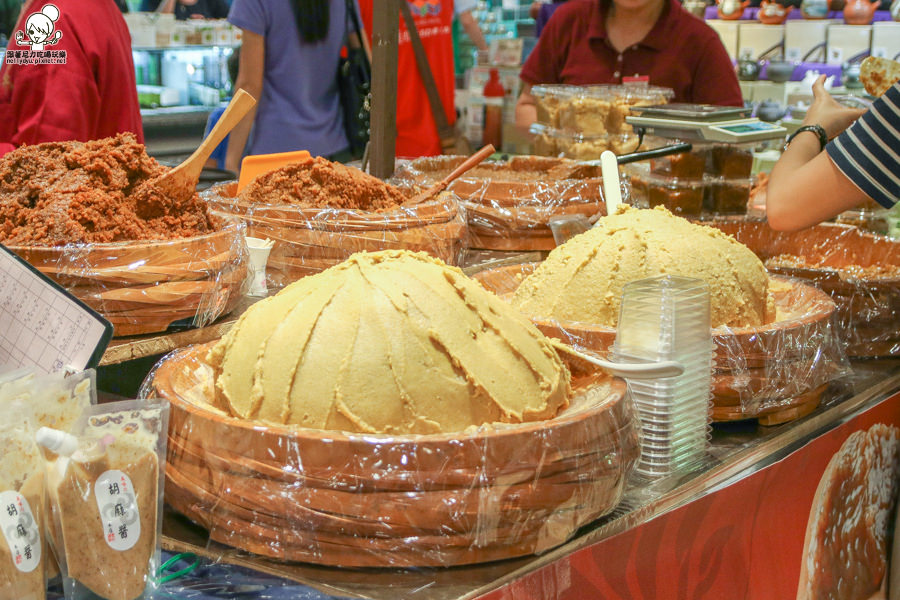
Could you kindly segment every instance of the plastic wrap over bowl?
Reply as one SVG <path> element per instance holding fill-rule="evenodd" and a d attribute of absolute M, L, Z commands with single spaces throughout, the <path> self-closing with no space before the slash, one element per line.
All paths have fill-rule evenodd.
<path fill-rule="evenodd" d="M 235 308 L 243 293 L 248 266 L 248 253 L 244 237 L 245 227 L 238 219 L 221 218 L 219 231 L 198 236 L 170 240 L 121 242 L 98 244 L 72 244 L 58 247 L 12 246 L 11 249 L 112 322 L 116 337 L 164 331 L 173 324 L 204 326 Z"/>
<path fill-rule="evenodd" d="M 569 407 L 550 420 L 514 425 L 493 424 L 450 434 L 392 436 L 357 434 L 272 425 L 236 419 L 212 407 L 212 369 L 204 362 L 208 346 L 197 346 L 175 352 L 161 362 L 144 383 L 143 397 L 161 396 L 171 401 L 166 497 L 169 505 L 209 530 L 210 539 L 268 557 L 347 567 L 449 566 L 497 560 L 544 551 L 568 540 L 579 528 L 613 509 L 621 498 L 624 482 L 640 451 L 637 419 L 623 381 L 573 365 L 574 396 Z"/>

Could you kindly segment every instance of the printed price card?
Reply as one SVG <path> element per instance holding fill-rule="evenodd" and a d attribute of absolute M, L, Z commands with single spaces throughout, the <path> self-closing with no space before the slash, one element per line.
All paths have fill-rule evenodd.
<path fill-rule="evenodd" d="M 96 367 L 112 336 L 113 326 L 101 316 L 60 286 L 4 246 L 0 244 L 0 369 L 7 368 L 32 367 L 47 373 L 54 373 L 66 369 L 81 370 Z"/>

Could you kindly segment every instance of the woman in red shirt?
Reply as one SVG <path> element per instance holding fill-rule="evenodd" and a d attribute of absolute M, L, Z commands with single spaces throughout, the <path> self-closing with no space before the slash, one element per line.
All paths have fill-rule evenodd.
<path fill-rule="evenodd" d="M 675 93 L 674 101 L 682 102 L 740 106 L 743 102 L 734 67 L 716 32 L 702 21 L 684 10 L 678 0 L 570 0 L 556 11 L 542 32 L 537 45 L 527 60 L 520 75 L 524 85 L 516 110 L 517 125 L 527 127 L 536 120 L 535 98 L 531 93 L 532 86 L 539 84 L 617 84 L 629 78 L 648 81 L 652 85 L 672 88 Z"/>
<path fill-rule="evenodd" d="M 100 139 L 122 132 L 131 132 L 143 143 L 142 123 L 138 104 L 130 37 L 126 24 L 113 0 L 29 0 L 24 6 L 8 47 L 5 63 L 0 70 L 0 156 L 20 145 L 56 141 Z"/>

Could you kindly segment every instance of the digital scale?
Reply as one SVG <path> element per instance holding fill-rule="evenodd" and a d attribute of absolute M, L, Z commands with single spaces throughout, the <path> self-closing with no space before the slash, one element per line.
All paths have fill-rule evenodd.
<path fill-rule="evenodd" d="M 727 107 L 699 104 L 672 104 L 645 106 L 631 106 L 632 113 L 640 113 L 626 117 L 626 122 L 634 126 L 644 128 L 647 133 L 667 138 L 674 138 L 692 141 L 700 141 L 740 143 L 782 138 L 788 134 L 784 127 L 762 121 L 754 117 L 746 117 L 751 109 L 742 107 Z"/>

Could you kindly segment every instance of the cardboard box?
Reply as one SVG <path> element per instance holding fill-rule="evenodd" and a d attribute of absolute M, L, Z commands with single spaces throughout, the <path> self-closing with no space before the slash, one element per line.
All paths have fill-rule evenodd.
<path fill-rule="evenodd" d="M 824 44 L 826 40 L 828 27 L 839 22 L 835 20 L 814 20 L 796 19 L 785 22 L 785 58 L 789 61 L 800 61 L 818 46 Z M 825 56 L 825 51 L 823 46 L 820 56 Z M 816 58 L 814 54 L 809 58 Z"/>
<path fill-rule="evenodd" d="M 835 24 L 828 27 L 826 64 L 839 65 L 862 53 L 871 50 L 872 25 L 853 25 Z"/>
<path fill-rule="evenodd" d="M 755 59 L 771 48 L 783 42 L 785 34 L 785 25 L 765 25 L 760 23 L 746 22 L 739 22 L 739 39 L 738 58 L 750 57 L 748 58 Z"/>
<path fill-rule="evenodd" d="M 738 59 L 739 39 L 739 29 L 737 21 L 718 19 L 712 19 L 707 21 L 708 25 L 717 32 L 729 56 L 733 61 Z"/>
<path fill-rule="evenodd" d="M 900 52 L 900 22 L 888 21 L 880 21 L 872 24 L 871 52 L 872 56 L 886 58 L 895 59 Z"/>

